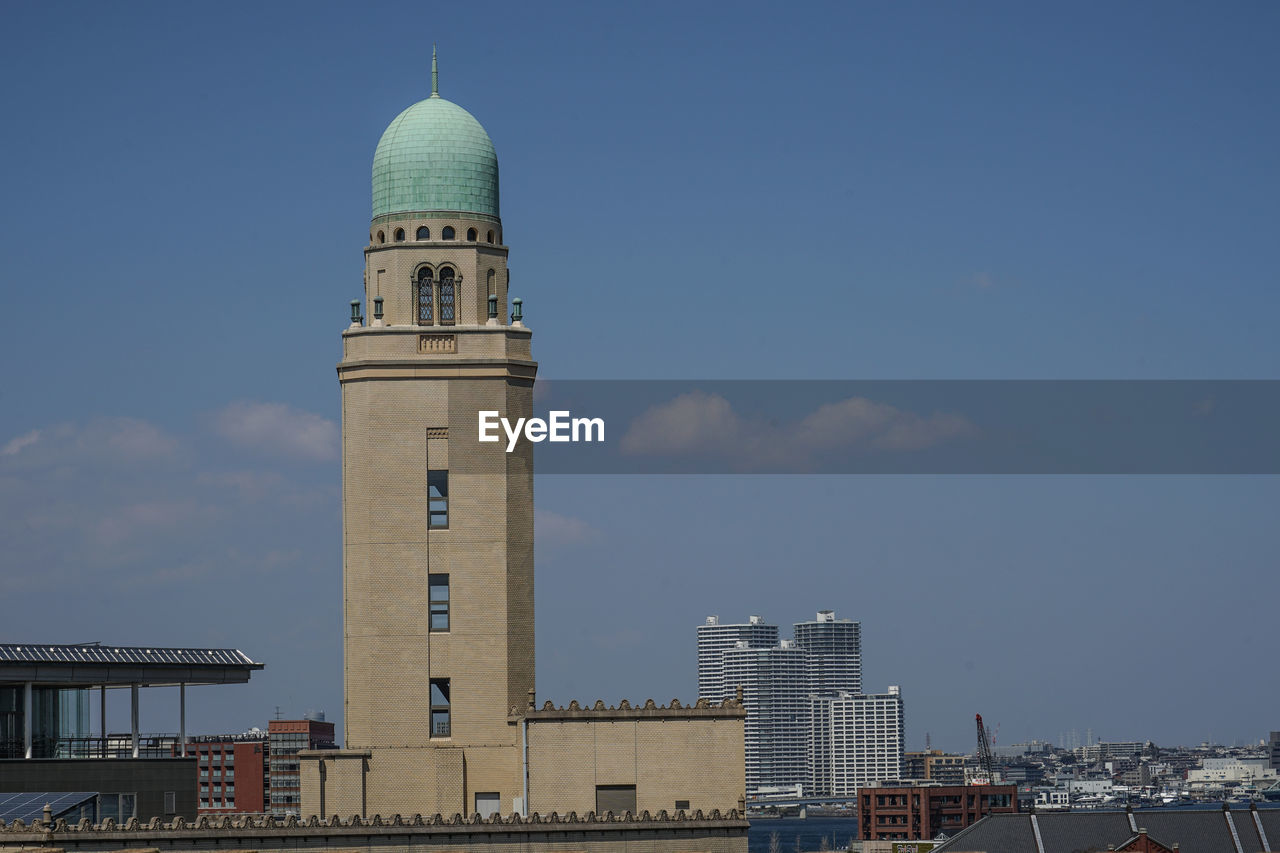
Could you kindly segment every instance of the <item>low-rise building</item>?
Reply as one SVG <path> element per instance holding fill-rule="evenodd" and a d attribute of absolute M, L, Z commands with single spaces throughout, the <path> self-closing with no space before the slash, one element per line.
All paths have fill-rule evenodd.
<path fill-rule="evenodd" d="M 945 785 L 963 785 L 965 781 L 965 755 L 949 754 L 938 749 L 922 752 L 903 752 L 903 779 L 929 781 Z"/>
<path fill-rule="evenodd" d="M 1017 813 L 1018 809 L 1017 787 L 1013 785 L 971 785 L 969 786 L 867 787 L 858 791 L 858 805 L 860 838 L 866 840 L 892 840 L 933 839 L 942 834 L 952 836 L 990 814 Z"/>

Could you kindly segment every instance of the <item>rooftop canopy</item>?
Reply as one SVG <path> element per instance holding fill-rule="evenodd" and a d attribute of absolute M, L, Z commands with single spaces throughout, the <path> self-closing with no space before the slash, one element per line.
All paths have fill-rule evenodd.
<path fill-rule="evenodd" d="M 247 682 L 252 671 L 265 668 L 237 649 L 162 648 L 90 644 L 86 645 L 0 644 L 0 684 L 31 683 L 47 685 L 83 686 L 87 685 L 158 686 L 185 684 L 208 685 Z"/>

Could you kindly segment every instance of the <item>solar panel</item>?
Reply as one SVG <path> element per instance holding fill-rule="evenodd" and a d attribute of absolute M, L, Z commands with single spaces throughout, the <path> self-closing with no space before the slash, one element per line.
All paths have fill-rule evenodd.
<path fill-rule="evenodd" d="M 0 793 L 0 820 L 11 822 L 16 819 L 21 819 L 28 825 L 43 818 L 43 811 L 46 804 L 50 805 L 53 818 L 66 817 L 68 812 L 75 810 L 98 796 L 98 792 L 24 792 L 22 793 Z"/>
<path fill-rule="evenodd" d="M 94 663 L 175 664 L 193 666 L 256 666 L 255 662 L 242 652 L 235 649 L 156 648 L 120 646 L 93 646 L 0 644 L 0 660 L 21 663 Z"/>

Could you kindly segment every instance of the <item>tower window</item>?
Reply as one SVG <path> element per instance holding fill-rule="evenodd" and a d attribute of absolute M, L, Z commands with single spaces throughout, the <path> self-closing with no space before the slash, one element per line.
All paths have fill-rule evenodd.
<path fill-rule="evenodd" d="M 405 232 L 403 228 L 397 228 L 394 233 L 394 240 L 397 242 L 402 242 L 406 240 Z"/>
<path fill-rule="evenodd" d="M 425 226 L 420 226 L 416 232 L 416 239 L 420 241 L 430 240 L 430 232 L 429 228 Z"/>
<path fill-rule="evenodd" d="M 469 228 L 467 234 L 467 241 L 471 242 L 475 242 L 478 238 L 478 234 L 477 229 L 473 228 Z"/>
<path fill-rule="evenodd" d="M 455 271 L 449 267 L 443 267 L 439 273 L 439 321 L 441 325 L 453 325 L 455 321 Z"/>
<path fill-rule="evenodd" d="M 442 230 L 442 240 L 455 240 L 455 229 L 451 226 L 445 226 Z"/>
<path fill-rule="evenodd" d="M 430 691 L 431 737 L 444 738 L 450 737 L 451 731 L 450 696 L 450 679 L 430 679 Z"/>
<path fill-rule="evenodd" d="M 448 470 L 429 470 L 428 475 L 428 512 L 430 529 L 448 529 Z"/>
<path fill-rule="evenodd" d="M 425 267 L 419 270 L 415 287 L 417 307 L 417 325 L 432 325 L 434 321 L 433 284 L 431 270 Z"/>
<path fill-rule="evenodd" d="M 429 631 L 434 632 L 449 632 L 449 574 L 429 574 Z"/>
<path fill-rule="evenodd" d="M 494 231 L 489 229 L 487 236 L 487 242 L 493 245 L 494 241 Z"/>
<path fill-rule="evenodd" d="M 385 233 L 381 230 L 377 232 L 377 243 L 381 244 L 385 243 Z"/>

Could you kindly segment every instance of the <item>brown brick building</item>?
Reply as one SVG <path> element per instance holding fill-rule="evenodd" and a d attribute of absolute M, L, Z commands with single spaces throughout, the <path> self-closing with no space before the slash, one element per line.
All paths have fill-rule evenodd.
<path fill-rule="evenodd" d="M 1015 785 L 975 785 L 971 786 L 903 786 L 864 788 L 859 791 L 858 803 L 860 838 L 864 840 L 911 840 L 932 839 L 943 833 L 951 837 L 989 814 L 1014 813 L 1018 812 L 1017 789 Z"/>
<path fill-rule="evenodd" d="M 198 758 L 198 814 L 205 815 L 241 814 L 245 813 L 260 814 L 267 812 L 268 772 L 267 758 L 269 753 L 266 733 L 256 734 L 251 734 L 192 737 L 186 748 L 187 756 Z M 181 747 L 177 745 L 171 748 L 175 757 L 181 753 Z"/>

